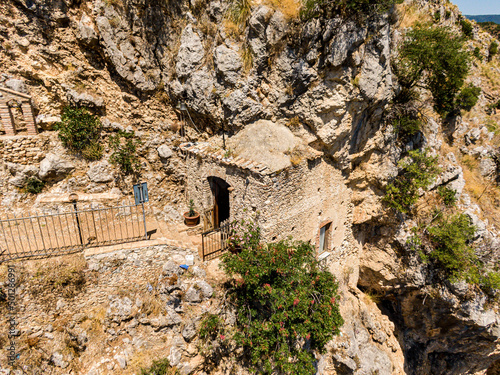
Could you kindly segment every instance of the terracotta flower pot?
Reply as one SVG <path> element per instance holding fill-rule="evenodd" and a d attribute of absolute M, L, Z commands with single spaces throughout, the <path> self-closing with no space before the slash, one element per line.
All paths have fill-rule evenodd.
<path fill-rule="evenodd" d="M 195 211 L 195 215 L 193 216 L 189 216 L 189 212 L 186 212 L 183 214 L 184 218 L 185 225 L 190 227 L 195 226 L 198 224 L 199 224 L 200 219 L 200 215 L 199 213 Z"/>

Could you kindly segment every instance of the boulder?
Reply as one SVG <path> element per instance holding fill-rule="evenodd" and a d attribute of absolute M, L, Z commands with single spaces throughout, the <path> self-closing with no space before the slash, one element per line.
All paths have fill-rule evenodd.
<path fill-rule="evenodd" d="M 41 114 L 36 117 L 36 124 L 44 130 L 53 130 L 54 126 L 58 123 L 62 121 L 60 116 L 54 116 L 42 114 Z"/>
<path fill-rule="evenodd" d="M 185 77 L 189 75 L 201 66 L 205 51 L 200 36 L 193 30 L 193 26 L 189 23 L 183 31 L 181 35 L 181 43 L 177 57 L 176 70 L 178 77 Z"/>
<path fill-rule="evenodd" d="M 127 296 L 123 298 L 116 298 L 111 301 L 106 313 L 107 318 L 116 322 L 119 323 L 122 321 L 128 320 L 131 316 L 133 303 Z"/>
<path fill-rule="evenodd" d="M 197 332 L 195 324 L 192 321 L 187 324 L 186 325 L 182 331 L 182 335 L 186 342 L 189 342 L 196 336 Z"/>
<path fill-rule="evenodd" d="M 201 281 L 197 281 L 195 285 L 198 287 L 201 293 L 201 296 L 204 298 L 202 299 L 207 299 L 211 297 L 213 294 L 213 289 L 206 281 L 202 280 Z"/>
<path fill-rule="evenodd" d="M 89 46 L 97 44 L 98 40 L 98 35 L 93 26 L 92 21 L 84 12 L 81 19 L 78 23 L 76 27 L 76 36 L 78 40 L 84 44 Z"/>
<path fill-rule="evenodd" d="M 26 84 L 21 80 L 12 78 L 5 81 L 5 86 L 10 89 L 19 92 L 26 94 L 28 94 L 28 90 Z"/>
<path fill-rule="evenodd" d="M 240 56 L 235 50 L 229 48 L 224 45 L 219 45 L 215 50 L 215 64 L 218 72 L 223 78 L 227 83 L 235 84 L 239 76 L 238 71 L 242 68 L 242 64 Z"/>
<path fill-rule="evenodd" d="M 85 107 L 100 110 L 102 110 L 105 106 L 104 102 L 102 98 L 95 97 L 87 93 L 79 93 L 73 89 L 69 89 L 66 94 L 68 102 L 72 105 L 78 107 Z"/>
<path fill-rule="evenodd" d="M 185 301 L 193 303 L 196 303 L 201 302 L 200 290 L 196 288 L 192 287 L 190 287 L 186 292 L 184 297 Z"/>
<path fill-rule="evenodd" d="M 57 181 L 61 180 L 69 173 L 74 169 L 74 165 L 69 161 L 55 154 L 49 153 L 40 163 L 40 169 L 38 174 L 40 179 L 44 181 Z"/>
<path fill-rule="evenodd" d="M 173 151 L 166 145 L 162 145 L 157 149 L 159 157 L 163 160 L 165 160 L 171 158 L 173 155 Z"/>
<path fill-rule="evenodd" d="M 114 177 L 112 168 L 110 164 L 106 161 L 96 162 L 91 164 L 89 169 L 87 175 L 92 182 L 101 183 L 105 183 L 113 181 Z"/>
<path fill-rule="evenodd" d="M 52 354 L 51 358 L 51 362 L 56 366 L 64 369 L 65 368 L 68 366 L 68 362 L 64 361 L 63 358 L 64 358 L 62 354 L 58 352 L 56 352 Z"/>

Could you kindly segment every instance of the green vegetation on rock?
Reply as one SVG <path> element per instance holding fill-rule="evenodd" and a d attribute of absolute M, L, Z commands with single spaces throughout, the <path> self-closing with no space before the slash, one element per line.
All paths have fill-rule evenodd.
<path fill-rule="evenodd" d="M 437 165 L 437 157 L 432 157 L 427 155 L 428 151 L 413 150 L 409 152 L 409 155 L 398 163 L 399 168 L 401 168 L 400 172 L 392 182 L 387 185 L 384 200 L 389 206 L 402 213 L 409 213 L 414 205 L 417 201 L 419 196 L 419 189 L 426 189 L 432 182 L 439 172 Z"/>
<path fill-rule="evenodd" d="M 470 55 L 464 48 L 464 39 L 453 34 L 450 29 L 439 27 L 427 27 L 418 25 L 407 33 L 399 51 L 398 59 L 395 65 L 397 66 L 396 73 L 400 84 L 406 91 L 416 87 L 421 83 L 431 92 L 434 100 L 434 108 L 442 117 L 456 113 L 462 109 L 469 110 L 475 103 L 480 92 L 479 88 L 468 86 L 464 87 L 465 80 L 469 72 Z"/>
<path fill-rule="evenodd" d="M 43 189 L 46 183 L 42 181 L 35 177 L 31 177 L 27 179 L 26 186 L 25 188 L 26 192 L 33 194 L 39 194 Z"/>
<path fill-rule="evenodd" d="M 345 16 L 352 16 L 361 17 L 376 13 L 382 13 L 387 11 L 396 4 L 400 4 L 404 0 L 382 0 L 378 1 L 370 0 L 339 0 L 335 1 L 327 0 L 304 0 L 303 4 L 302 15 L 303 19 L 308 19 L 321 16 L 331 17 L 335 14 L 341 14 Z"/>
<path fill-rule="evenodd" d="M 99 160 L 102 156 L 102 145 L 100 144 L 101 128 L 102 128 L 100 120 L 96 115 L 92 115 L 86 108 L 74 108 L 66 107 L 63 111 L 61 118 L 61 122 L 56 125 L 56 128 L 59 132 L 59 137 L 65 147 L 74 152 L 79 154 L 88 160 Z"/>
<path fill-rule="evenodd" d="M 140 375 L 180 375 L 180 372 L 176 369 L 171 367 L 169 360 L 165 358 L 166 359 L 157 360 L 153 361 L 152 365 L 148 368 L 141 368 L 141 372 Z"/>
<path fill-rule="evenodd" d="M 113 164 L 118 166 L 124 174 L 134 174 L 139 173 L 140 165 L 137 153 L 137 148 L 141 143 L 140 139 L 135 138 L 135 132 L 126 132 L 120 131 L 116 135 L 110 136 L 109 141 L 110 146 L 113 151 L 110 157 L 110 162 Z"/>
<path fill-rule="evenodd" d="M 339 333 L 339 327 L 343 324 L 338 305 L 337 282 L 332 274 L 321 269 L 315 257 L 315 250 L 311 244 L 288 239 L 275 243 L 264 244 L 259 239 L 259 229 L 252 223 L 243 221 L 233 224 L 235 229 L 229 241 L 233 245 L 239 245 L 222 257 L 222 266 L 228 276 L 232 277 L 231 281 L 233 301 L 237 311 L 237 331 L 233 337 L 237 344 L 243 347 L 255 372 L 263 374 L 280 373 L 303 375 L 316 373 L 313 363 L 315 359 L 315 352 L 324 352 L 327 342 Z M 203 329 L 213 332 L 208 321 Z"/>

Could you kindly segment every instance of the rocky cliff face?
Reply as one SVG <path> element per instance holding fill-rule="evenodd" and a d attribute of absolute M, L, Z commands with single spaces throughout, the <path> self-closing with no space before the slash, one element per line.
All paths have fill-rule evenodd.
<path fill-rule="evenodd" d="M 390 67 L 403 29 L 414 19 L 430 20 L 438 11 L 441 23 L 455 27 L 459 12 L 444 3 L 423 1 L 408 3 L 388 13 L 355 20 L 338 17 L 299 21 L 290 10 L 271 1 L 255 3 L 241 26 L 227 17 L 234 4 L 222 1 L 149 2 L 142 0 L 101 0 L 85 1 L 11 0 L 0 3 L 1 83 L 6 86 L 25 83 L 33 98 L 39 120 L 58 115 L 65 104 L 85 105 L 101 116 L 106 130 L 134 129 L 144 142 L 141 149 L 144 172 L 158 198 L 157 212 L 168 212 L 183 190 L 182 161 L 168 149 L 181 139 L 174 129 L 183 124 L 190 139 L 216 138 L 222 129 L 230 134 L 261 118 L 284 123 L 344 173 L 346 185 L 351 189 L 353 236 L 349 239 L 350 263 L 334 266 L 343 290 L 343 314 L 347 317 L 342 336 L 330 345 L 328 354 L 319 359 L 319 371 L 326 374 L 424 374 L 452 374 L 481 373 L 500 358 L 498 342 L 500 335 L 498 308 L 489 296 L 471 286 L 443 282 L 406 244 L 412 222 L 403 223 L 381 203 L 385 184 L 398 173 L 397 162 L 403 152 L 426 145 L 439 157 L 443 172 L 435 185 L 451 186 L 461 197 L 458 206 L 469 214 L 481 231 L 477 240 L 485 262 L 498 263 L 498 242 L 492 221 L 497 217 L 498 193 L 482 195 L 476 191 L 493 185 L 485 178 L 493 176 L 498 167 L 493 162 L 495 132 L 488 121 L 498 121 L 494 114 L 486 114 L 489 104 L 500 96 L 498 62 L 474 65 L 472 78 L 484 91 L 474 112 L 456 120 L 455 128 L 446 137 L 437 117 L 432 112 L 424 130 L 404 144 L 397 143 L 392 128 L 383 123 L 384 110 L 398 89 Z M 112 178 L 96 181 L 83 175 L 53 187 L 62 191 L 85 187 L 98 192 L 115 187 Z M 476 29 L 470 49 L 477 45 L 484 51 L 492 38 Z M 10 203 L 16 193 L 8 183 L 1 190 Z M 477 169 L 466 170 L 464 156 L 474 158 Z M 167 146 L 168 158 L 158 155 L 160 145 Z M 173 109 L 180 102 L 187 104 L 187 112 Z M 11 165 L 3 171 L 5 177 L 18 169 Z M 77 170 L 87 171 L 88 166 L 78 160 Z"/>

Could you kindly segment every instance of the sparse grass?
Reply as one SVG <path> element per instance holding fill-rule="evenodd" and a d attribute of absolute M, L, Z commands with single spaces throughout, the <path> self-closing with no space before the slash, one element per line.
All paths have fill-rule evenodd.
<path fill-rule="evenodd" d="M 428 12 L 422 11 L 418 8 L 416 4 L 411 3 L 410 5 L 405 4 L 395 5 L 399 16 L 399 29 L 405 29 L 411 27 L 418 23 L 422 24 L 431 23 L 433 22 L 432 15 Z"/>
<path fill-rule="evenodd" d="M 288 127 L 292 129 L 299 127 L 300 123 L 299 117 L 297 116 L 295 116 L 289 120 L 287 124 Z"/>
<path fill-rule="evenodd" d="M 248 73 L 251 69 L 253 65 L 253 53 L 252 49 L 250 45 L 244 44 L 241 48 L 241 54 L 243 65 L 243 69 L 245 73 Z"/>
<path fill-rule="evenodd" d="M 86 280 L 84 271 L 88 265 L 82 255 L 78 255 L 55 259 L 51 259 L 50 262 L 45 261 L 41 261 L 33 274 L 29 283 L 30 287 L 29 289 L 30 293 L 43 303 L 43 302 L 49 306 L 57 299 L 61 296 L 65 298 L 72 298 L 79 293 L 85 288 Z"/>
<path fill-rule="evenodd" d="M 462 158 L 462 164 L 466 166 L 470 172 L 471 171 L 477 170 L 479 164 L 478 160 L 474 157 L 469 155 L 464 155 Z"/>
<path fill-rule="evenodd" d="M 111 27 L 116 28 L 119 26 L 121 21 L 119 17 L 116 16 L 112 18 L 108 21 Z"/>
<path fill-rule="evenodd" d="M 279 10 L 284 15 L 286 19 L 295 19 L 299 18 L 300 14 L 301 6 L 301 2 L 293 0 L 267 0 L 266 3 L 275 9 Z"/>

